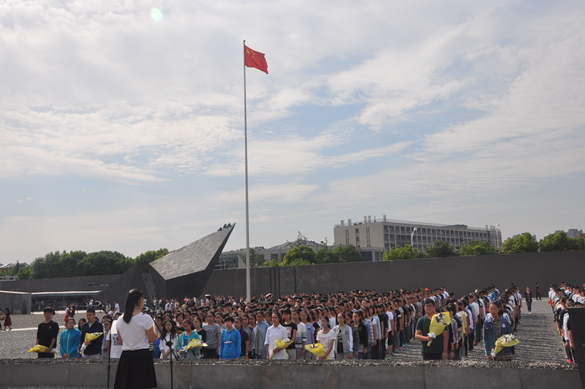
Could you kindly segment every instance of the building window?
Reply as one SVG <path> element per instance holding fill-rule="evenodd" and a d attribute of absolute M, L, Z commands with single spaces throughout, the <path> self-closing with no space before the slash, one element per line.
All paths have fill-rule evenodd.
<path fill-rule="evenodd" d="M 359 228 L 356 228 L 355 231 L 356 234 L 359 234 Z"/>
<path fill-rule="evenodd" d="M 349 245 L 349 238 L 346 238 L 346 245 Z"/>
<path fill-rule="evenodd" d="M 360 236 L 356 237 L 356 242 L 359 242 L 360 241 L 360 237 L 358 237 Z"/>
<path fill-rule="evenodd" d="M 349 237 L 349 231 L 347 228 L 345 231 L 345 236 L 348 237 Z"/>
<path fill-rule="evenodd" d="M 370 227 L 366 227 L 366 234 L 370 234 Z"/>

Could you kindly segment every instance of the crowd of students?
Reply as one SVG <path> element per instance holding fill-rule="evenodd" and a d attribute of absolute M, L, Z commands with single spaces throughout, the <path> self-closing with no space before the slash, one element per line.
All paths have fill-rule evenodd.
<path fill-rule="evenodd" d="M 559 286 L 551 284 L 549 291 L 549 303 L 552 309 L 553 315 L 553 319 L 556 325 L 558 333 L 563 343 L 568 363 L 575 363 L 575 346 L 573 340 L 573 335 L 569 319 L 569 313 L 568 308 L 575 307 L 581 307 L 585 305 L 585 289 L 576 285 L 572 285 L 564 282 Z"/>
<path fill-rule="evenodd" d="M 492 354 L 496 340 L 502 335 L 514 333 L 521 319 L 522 297 L 516 285 L 501 292 L 493 285 L 487 288 L 470 293 L 457 299 L 443 288 L 434 289 L 399 290 L 379 293 L 373 290 L 291 296 L 275 298 L 270 294 L 253 299 L 248 303 L 228 297 L 216 296 L 212 298 L 175 300 L 153 299 L 155 310 L 149 310 L 155 322 L 159 337 L 150 346 L 153 358 L 206 359 L 318 359 L 304 347 L 310 344 L 321 343 L 326 352 L 320 359 L 391 359 L 415 340 L 422 341 L 422 359 L 443 359 L 464 360 L 483 338 L 486 359 L 513 360 L 514 348 L 507 348 L 494 358 Z M 86 315 L 88 320 L 81 318 L 75 329 L 75 320 L 69 316 L 58 345 L 63 358 L 108 356 L 118 359 L 123 351 L 118 341 L 116 327 L 120 312 L 104 315 L 100 323 L 93 308 L 88 308 Z M 434 338 L 428 337 L 431 317 L 438 312 L 449 312 L 451 320 L 443 333 Z M 207 347 L 186 350 L 186 346 L 194 339 L 201 339 Z M 53 311 L 49 306 L 45 311 L 45 327 L 54 328 L 50 324 Z M 104 335 L 85 342 L 85 334 L 100 332 Z M 277 342 L 288 339 L 293 342 L 284 349 L 277 348 Z M 43 335 L 40 324 L 36 341 L 50 337 Z M 38 357 L 51 357 L 49 351 Z M 56 340 L 45 346 L 56 347 Z"/>

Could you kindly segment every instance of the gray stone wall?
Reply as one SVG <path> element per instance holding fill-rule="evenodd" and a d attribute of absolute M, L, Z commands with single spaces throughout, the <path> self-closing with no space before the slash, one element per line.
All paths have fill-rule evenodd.
<path fill-rule="evenodd" d="M 276 295 L 319 292 L 326 293 L 359 289 L 374 289 L 378 291 L 388 291 L 403 287 L 407 289 L 422 287 L 434 288 L 444 286 L 458 296 L 493 283 L 501 289 L 508 287 L 513 281 L 523 289 L 528 285 L 534 292 L 535 282 L 540 282 L 541 292 L 546 296 L 550 284 L 564 281 L 581 285 L 585 280 L 585 251 L 566 252 L 507 254 L 483 256 L 456 257 L 341 264 L 330 264 L 274 268 L 251 268 L 252 295 L 260 295 L 270 292 Z M 214 270 L 205 288 L 205 293 L 238 296 L 245 296 L 245 269 L 232 269 L 228 270 Z"/>
<path fill-rule="evenodd" d="M 201 388 L 248 388 L 253 389 L 270 388 L 295 389 L 303 387 L 333 389 L 380 387 L 392 386 L 407 389 L 446 389 L 472 387 L 492 388 L 549 389 L 562 383 L 563 389 L 577 389 L 581 387 L 578 370 L 566 370 L 519 368 L 493 368 L 434 366 L 430 364 L 417 366 L 352 366 L 335 363 L 319 365 L 271 364 L 218 364 L 175 364 L 173 369 L 174 387 L 178 389 Z M 107 379 L 107 369 L 105 363 L 62 363 L 57 361 L 50 363 L 20 363 L 0 364 L 0 377 L 2 377 L 2 386 L 11 387 L 106 387 Z M 170 388 L 170 368 L 168 364 L 159 363 L 155 365 L 159 389 Z M 111 365 L 110 388 L 113 385 L 117 366 Z"/>

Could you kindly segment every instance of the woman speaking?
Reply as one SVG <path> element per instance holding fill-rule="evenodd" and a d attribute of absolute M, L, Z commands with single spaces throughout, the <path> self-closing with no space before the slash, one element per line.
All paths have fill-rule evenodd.
<path fill-rule="evenodd" d="M 142 313 L 144 303 L 142 291 L 134 289 L 128 292 L 125 303 L 124 314 L 122 320 L 118 320 L 117 328 L 119 343 L 123 346 L 123 351 L 118 364 L 115 382 L 115 389 L 137 388 L 137 389 L 158 387 L 153 362 L 152 354 L 149 350 L 149 342 L 154 342 L 157 338 L 157 334 L 153 320 L 149 315 Z"/>

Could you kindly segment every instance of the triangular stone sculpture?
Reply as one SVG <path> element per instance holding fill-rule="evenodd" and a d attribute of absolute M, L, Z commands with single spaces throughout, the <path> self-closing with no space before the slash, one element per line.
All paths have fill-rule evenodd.
<path fill-rule="evenodd" d="M 217 231 L 186 246 L 170 253 L 159 259 L 150 263 L 153 281 L 157 298 L 176 298 L 181 299 L 186 296 L 193 297 L 200 297 L 226 243 L 236 224 L 229 224 L 224 226 Z"/>

